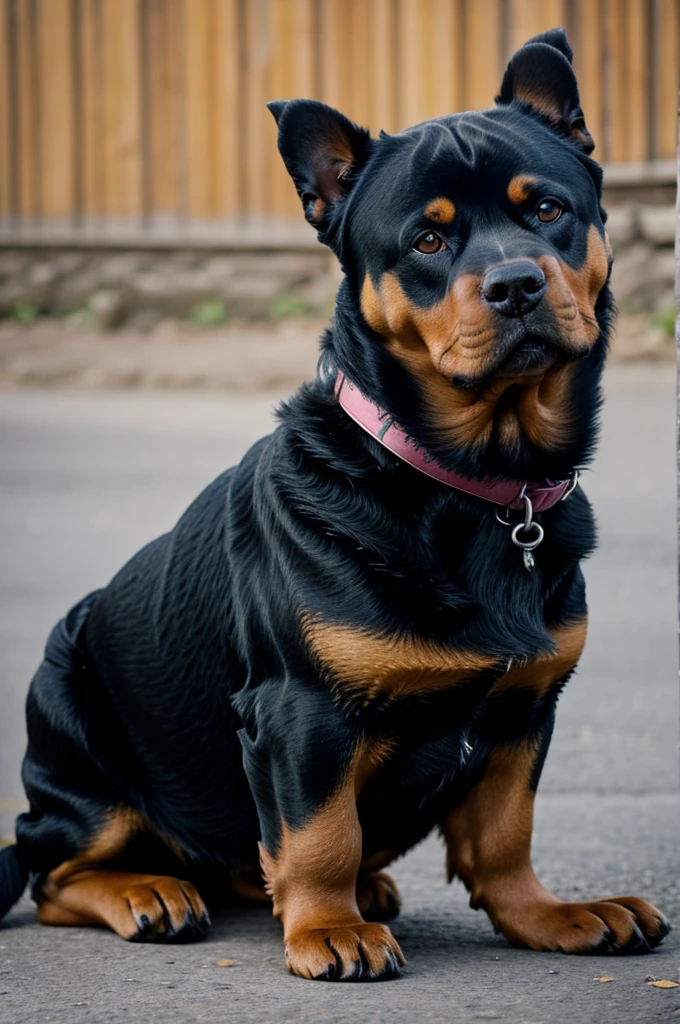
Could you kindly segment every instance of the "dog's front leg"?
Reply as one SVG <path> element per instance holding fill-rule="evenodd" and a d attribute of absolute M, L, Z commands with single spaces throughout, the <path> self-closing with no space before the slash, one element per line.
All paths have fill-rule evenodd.
<path fill-rule="evenodd" d="M 304 708 L 300 708 L 287 728 L 282 728 L 282 717 L 260 700 L 260 721 L 256 740 L 240 733 L 244 751 L 244 764 L 255 798 L 261 825 L 262 841 L 260 845 L 262 869 L 273 900 L 274 915 L 283 922 L 286 963 L 293 974 L 310 979 L 358 981 L 383 979 L 398 975 L 404 960 L 398 944 L 385 924 L 365 923 L 357 904 L 357 880 L 362 854 L 362 835 L 355 802 L 363 784 L 373 770 L 375 761 L 362 739 L 351 736 L 335 705 L 311 708 L 309 699 Z M 318 694 L 314 702 L 323 703 Z"/>
<path fill-rule="evenodd" d="M 530 852 L 535 791 L 551 731 L 548 722 L 541 735 L 526 738 L 523 742 L 499 746 L 491 754 L 484 776 L 460 805 L 441 823 L 447 846 L 449 876 L 461 877 L 471 894 L 470 905 L 487 911 L 496 930 L 502 932 L 514 944 L 540 950 L 551 950 L 569 953 L 612 953 L 643 952 L 658 944 L 669 929 L 661 913 L 647 902 L 632 896 L 614 897 L 579 903 L 565 902 L 554 896 L 538 880 L 531 865 Z"/>

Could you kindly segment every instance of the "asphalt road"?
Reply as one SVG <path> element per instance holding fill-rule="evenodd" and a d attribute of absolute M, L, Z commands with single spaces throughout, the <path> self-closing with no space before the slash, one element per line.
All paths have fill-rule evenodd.
<path fill-rule="evenodd" d="M 70 1024 L 140 1020 L 184 1022 L 269 1021 L 278 1024 L 313 1021 L 501 1021 L 505 1024 L 680 1022 L 680 989 L 652 988 L 646 978 L 680 980 L 674 935 L 652 956 L 623 959 L 576 958 L 509 949 L 481 913 L 469 911 L 462 887 L 444 885 L 442 848 L 433 837 L 395 867 L 406 907 L 393 927 L 410 964 L 403 980 L 373 986 L 314 984 L 290 977 L 283 966 L 279 927 L 266 910 L 233 910 L 218 918 L 208 941 L 191 947 L 133 946 L 104 931 L 44 928 L 35 924 L 28 898 L 0 925 L 0 1022 Z M 678 720 L 673 369 L 630 365 L 609 371 L 600 456 L 584 484 L 597 509 L 602 544 L 587 568 L 591 616 L 586 655 L 560 703 L 557 728 L 539 794 L 533 858 L 542 880 L 564 899 L 631 891 L 658 903 L 680 930 L 680 808 L 677 761 Z M 104 581 L 144 542 L 170 527 L 195 493 L 269 427 L 274 396 L 19 393 L 0 395 L 0 835 L 11 836 L 13 817 L 22 806 L 19 766 L 23 748 L 23 700 L 48 631 L 73 601 Z M 230 968 L 215 965 L 224 958 L 235 961 Z"/>

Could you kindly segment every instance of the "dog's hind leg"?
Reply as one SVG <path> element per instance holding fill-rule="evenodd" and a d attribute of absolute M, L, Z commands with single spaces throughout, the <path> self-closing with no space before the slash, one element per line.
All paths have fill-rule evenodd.
<path fill-rule="evenodd" d="M 122 852 L 135 833 L 146 826 L 143 817 L 128 809 L 119 808 L 109 816 L 104 826 L 82 853 L 48 873 L 38 889 L 38 921 L 52 925 L 105 925 L 128 941 L 167 942 L 191 941 L 204 935 L 210 923 L 206 907 L 193 884 L 168 876 L 112 870 L 105 867 Z"/>

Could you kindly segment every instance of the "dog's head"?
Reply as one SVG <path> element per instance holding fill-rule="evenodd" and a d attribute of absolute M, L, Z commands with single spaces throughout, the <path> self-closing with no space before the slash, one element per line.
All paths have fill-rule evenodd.
<path fill-rule="evenodd" d="M 565 32 L 556 30 L 531 40 L 510 59 L 494 109 L 442 117 L 377 140 L 326 105 L 304 99 L 269 104 L 279 124 L 279 149 L 301 197 L 306 218 L 339 256 L 347 277 L 339 294 L 335 354 L 341 367 L 443 462 L 468 472 L 491 471 L 517 474 L 565 469 L 588 456 L 609 303 L 607 285 L 611 262 L 601 205 L 601 171 L 589 156 L 593 143 L 582 113 Z"/>

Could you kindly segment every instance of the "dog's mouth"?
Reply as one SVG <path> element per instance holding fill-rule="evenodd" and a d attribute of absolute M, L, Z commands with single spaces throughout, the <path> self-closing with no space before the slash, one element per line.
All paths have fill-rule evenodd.
<path fill-rule="evenodd" d="M 511 376 L 515 378 L 542 374 L 559 362 L 565 362 L 565 355 L 552 342 L 529 335 L 502 360 L 493 373 L 494 377 Z"/>
<path fill-rule="evenodd" d="M 451 381 L 454 387 L 467 390 L 483 389 L 494 381 L 502 381 L 510 378 L 519 384 L 531 384 L 550 370 L 581 358 L 590 350 L 586 345 L 581 351 L 568 346 L 559 338 L 530 332 L 518 324 L 513 336 L 508 337 L 508 332 L 501 340 L 493 362 L 478 376 L 454 376 Z"/>

